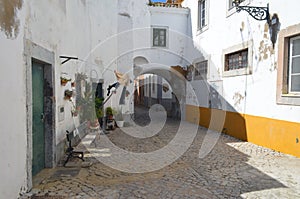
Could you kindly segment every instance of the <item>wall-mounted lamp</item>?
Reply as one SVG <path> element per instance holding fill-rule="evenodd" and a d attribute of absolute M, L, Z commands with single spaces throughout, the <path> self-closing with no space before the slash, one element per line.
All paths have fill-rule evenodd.
<path fill-rule="evenodd" d="M 78 57 L 64 56 L 59 56 L 60 59 L 65 59 L 65 60 L 61 62 L 61 65 L 69 61 L 70 60 L 78 60 Z"/>
<path fill-rule="evenodd" d="M 270 24 L 269 3 L 268 5 L 267 3 L 267 7 L 263 7 L 245 6 L 240 6 L 241 1 L 239 0 L 233 0 L 233 6 L 236 7 L 237 12 L 241 12 L 239 11 L 243 10 L 249 13 L 254 19 L 262 21 L 263 20 L 267 20 L 267 23 Z"/>
<path fill-rule="evenodd" d="M 260 21 L 267 20 L 267 23 L 269 27 L 269 31 L 271 40 L 274 48 L 274 44 L 276 43 L 278 31 L 280 30 L 280 24 L 279 19 L 277 14 L 274 14 L 270 20 L 269 5 L 268 3 L 267 6 L 268 7 L 264 7 L 244 6 L 240 6 L 241 0 L 233 0 L 233 6 L 236 7 L 236 11 L 239 12 L 242 10 L 246 11 L 247 12 L 255 19 Z"/>

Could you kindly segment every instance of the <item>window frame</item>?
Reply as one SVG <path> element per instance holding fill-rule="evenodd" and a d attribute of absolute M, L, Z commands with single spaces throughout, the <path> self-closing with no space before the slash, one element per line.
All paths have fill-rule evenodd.
<path fill-rule="evenodd" d="M 168 48 L 168 27 L 162 26 L 153 26 L 151 32 L 151 43 L 152 47 L 159 48 Z M 154 42 L 154 35 L 155 37 L 154 32 L 156 30 L 164 30 L 165 32 L 165 36 L 164 34 L 165 40 L 165 45 L 155 45 Z"/>
<path fill-rule="evenodd" d="M 223 77 L 228 77 L 244 75 L 248 75 L 252 74 L 253 62 L 253 55 L 252 50 L 253 52 L 253 42 L 254 41 L 250 40 L 234 46 L 233 46 L 223 50 Z M 240 52 L 247 49 L 247 56 L 248 54 L 247 61 L 247 67 L 231 70 L 225 70 L 226 64 L 226 56 L 227 56 L 234 53 Z"/>
<path fill-rule="evenodd" d="M 244 49 L 227 54 L 225 54 L 225 64 L 224 70 L 225 72 L 235 70 L 243 69 L 247 67 L 248 67 L 248 48 L 246 48 Z M 231 59 L 233 63 L 234 61 L 233 65 L 238 65 L 238 68 L 231 68 L 230 61 Z M 245 52 L 246 54 L 246 60 L 243 59 Z M 245 65 L 245 60 L 246 62 L 246 66 L 242 66 Z M 235 57 L 237 57 L 237 61 L 236 59 Z M 236 62 L 238 63 L 235 63 Z"/>
<path fill-rule="evenodd" d="M 193 76 L 193 80 L 207 80 L 208 78 L 209 62 L 206 58 L 205 60 L 198 61 L 193 64 L 194 66 Z M 199 67 L 201 63 L 202 65 L 202 63 L 206 63 L 206 73 L 203 75 L 201 75 L 201 72 L 198 72 L 199 71 L 197 66 L 199 63 Z M 201 69 L 200 71 L 202 71 Z M 200 73 L 198 74 L 196 73 Z"/>
<path fill-rule="evenodd" d="M 236 8 L 235 10 L 233 6 L 230 6 L 230 2 L 234 1 L 232 0 L 228 0 L 227 2 L 226 9 L 226 13 L 227 17 L 231 16 L 232 14 L 236 13 Z M 245 6 L 250 4 L 252 0 L 245 0 L 239 4 L 242 6 Z"/>
<path fill-rule="evenodd" d="M 300 36 L 300 23 L 295 25 L 287 27 L 286 29 L 280 30 L 278 38 L 278 59 L 277 80 L 277 85 L 276 100 L 277 104 L 294 105 L 300 106 L 300 93 L 290 93 L 289 90 L 289 63 L 290 55 L 289 57 L 290 47 L 290 38 Z"/>
<path fill-rule="evenodd" d="M 292 52 L 293 52 L 292 47 L 293 49 L 292 42 L 294 40 L 300 40 L 300 35 L 296 36 L 290 37 L 289 42 L 289 47 L 290 45 L 289 52 L 289 62 L 287 68 L 288 66 L 288 73 L 289 71 L 288 78 L 288 93 L 291 94 L 296 94 L 300 95 L 300 90 L 298 91 L 293 91 L 291 90 L 292 84 L 292 80 L 291 82 L 292 76 L 293 75 L 298 75 L 299 77 L 300 73 L 296 74 L 292 73 L 292 61 L 293 57 Z M 295 55 L 299 57 L 300 57 L 300 53 L 299 55 Z"/>
<path fill-rule="evenodd" d="M 209 5 L 209 0 L 198 0 L 197 17 L 197 29 L 198 33 L 201 33 L 208 29 L 209 17 L 208 19 Z M 202 19 L 203 20 L 202 16 L 202 12 L 201 12 L 202 10 L 205 12 L 204 15 L 204 24 L 201 23 Z M 201 4 L 203 1 L 205 6 L 204 11 L 202 8 Z"/>

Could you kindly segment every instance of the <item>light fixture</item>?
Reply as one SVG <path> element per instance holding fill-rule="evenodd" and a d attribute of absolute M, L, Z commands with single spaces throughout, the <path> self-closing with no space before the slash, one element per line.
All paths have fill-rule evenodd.
<path fill-rule="evenodd" d="M 267 20 L 267 22 L 270 26 L 270 17 L 269 8 L 269 4 L 267 4 L 267 7 L 263 7 L 245 6 L 240 6 L 241 0 L 233 0 L 233 6 L 236 7 L 236 11 L 239 12 L 242 10 L 246 11 L 247 12 L 255 19 L 260 21 Z"/>
<path fill-rule="evenodd" d="M 58 57 L 61 59 L 65 59 L 65 60 L 61 62 L 61 65 L 69 61 L 70 60 L 78 60 L 78 57 L 65 56 L 63 55 Z"/>
<path fill-rule="evenodd" d="M 247 12 L 255 19 L 260 21 L 267 20 L 267 23 L 269 27 L 269 32 L 271 41 L 273 45 L 273 49 L 277 39 L 277 35 L 280 29 L 280 25 L 279 18 L 277 14 L 273 14 L 272 18 L 270 18 L 269 8 L 269 4 L 267 4 L 267 7 L 263 7 L 245 6 L 240 6 L 241 0 L 233 0 L 232 6 L 236 7 L 236 11 L 239 12 L 242 10 L 246 11 Z"/>

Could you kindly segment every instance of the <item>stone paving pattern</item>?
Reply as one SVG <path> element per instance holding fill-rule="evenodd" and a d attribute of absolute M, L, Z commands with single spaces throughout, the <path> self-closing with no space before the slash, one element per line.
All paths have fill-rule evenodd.
<path fill-rule="evenodd" d="M 200 159 L 198 155 L 201 144 L 206 132 L 205 128 L 199 127 L 198 133 L 192 145 L 185 154 L 172 164 L 154 172 L 138 174 L 125 173 L 106 166 L 93 157 L 93 152 L 89 152 L 82 144 L 77 147 L 81 150 L 85 150 L 86 157 L 84 162 L 74 159 L 68 163 L 66 168 L 60 166 L 54 169 L 44 169 L 34 180 L 39 181 L 30 192 L 19 198 L 109 198 L 113 199 L 154 198 L 170 198 L 174 199 L 189 198 L 201 198 L 205 199 L 222 198 L 300 198 L 300 159 L 249 143 L 241 141 L 222 133 L 214 149 L 204 158 Z M 107 135 L 102 135 L 98 132 L 91 132 L 90 135 L 97 135 L 90 147 L 101 148 L 97 143 L 101 136 L 108 136 L 111 141 L 123 149 L 136 152 L 149 152 L 165 146 L 174 137 L 180 121 L 168 119 L 162 131 L 150 138 L 142 139 L 137 139 L 127 135 L 119 129 L 112 131 Z M 147 113 L 139 108 L 136 121 L 139 125 L 146 125 L 149 119 Z"/>

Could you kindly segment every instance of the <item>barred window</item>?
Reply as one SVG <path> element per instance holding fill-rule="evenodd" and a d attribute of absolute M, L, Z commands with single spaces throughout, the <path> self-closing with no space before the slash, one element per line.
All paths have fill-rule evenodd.
<path fill-rule="evenodd" d="M 239 69 L 248 67 L 248 49 L 245 49 L 240 51 L 228 54 L 225 55 L 225 71 L 227 71 Z"/>
<path fill-rule="evenodd" d="M 229 10 L 233 8 L 233 0 L 229 0 L 228 3 L 229 1 L 229 7 L 228 5 Z M 244 2 L 246 0 L 240 0 L 240 3 Z"/>

